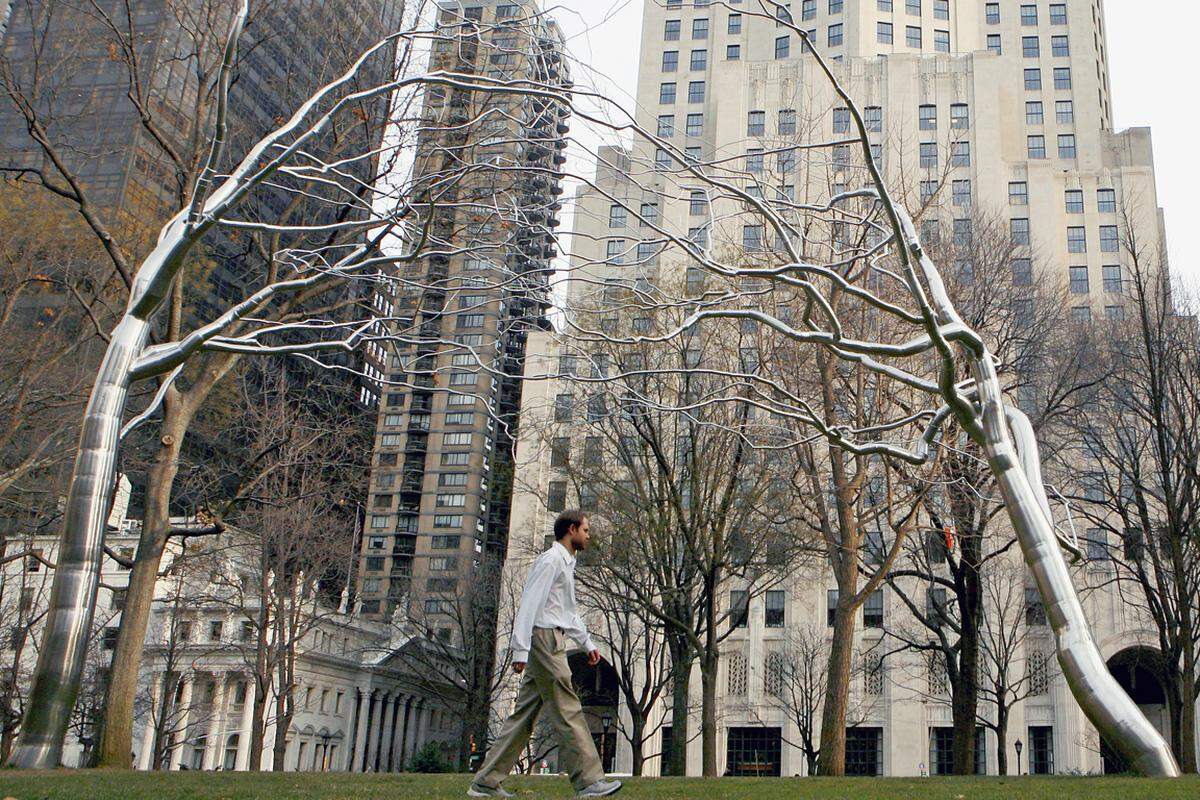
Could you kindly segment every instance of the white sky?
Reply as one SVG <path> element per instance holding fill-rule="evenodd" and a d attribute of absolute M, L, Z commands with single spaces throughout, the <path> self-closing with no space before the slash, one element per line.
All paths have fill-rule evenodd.
<path fill-rule="evenodd" d="M 1152 128 L 1160 204 L 1165 210 L 1172 269 L 1192 287 L 1200 287 L 1200 261 L 1190 253 L 1191 239 L 1200 236 L 1187 222 L 1200 212 L 1200 159 L 1191 138 L 1200 119 L 1194 99 L 1198 93 L 1184 61 L 1196 47 L 1195 33 L 1200 29 L 1200 4 L 1189 0 L 1107 0 L 1105 4 L 1115 128 L 1148 125 Z M 573 70 L 578 85 L 602 89 L 610 98 L 631 106 L 636 84 L 643 0 L 546 0 L 545 4 L 564 29 L 574 61 Z M 580 125 L 572 133 L 583 133 Z M 592 150 L 595 142 L 584 142 Z"/>

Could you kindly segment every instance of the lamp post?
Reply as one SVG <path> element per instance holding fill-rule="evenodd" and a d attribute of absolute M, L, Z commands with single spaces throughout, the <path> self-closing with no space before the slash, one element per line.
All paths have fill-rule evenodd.
<path fill-rule="evenodd" d="M 601 752 L 601 760 L 603 769 L 608 772 L 607 753 L 607 742 L 608 732 L 613 720 L 611 714 L 605 713 L 601 718 L 602 731 Z"/>
<path fill-rule="evenodd" d="M 1021 776 L 1021 755 L 1023 747 L 1022 741 L 1018 738 L 1014 743 L 1017 760 L 1017 775 Z"/>

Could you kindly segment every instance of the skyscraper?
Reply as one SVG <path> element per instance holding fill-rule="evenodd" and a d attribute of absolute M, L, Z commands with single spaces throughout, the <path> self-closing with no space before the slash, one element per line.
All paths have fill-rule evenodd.
<path fill-rule="evenodd" d="M 528 332 L 546 327 L 549 270 L 554 248 L 568 109 L 552 98 L 454 88 L 426 93 L 423 114 L 440 122 L 418 143 L 416 172 L 441 186 L 436 201 L 426 207 L 435 254 L 421 259 L 392 298 L 401 343 L 390 351 L 380 409 L 360 571 L 361 610 L 368 615 L 392 615 L 399 608 L 435 636 L 461 644 L 450 608 L 486 579 L 486 568 L 502 561 L 508 537 L 513 437 L 517 429 L 522 366 Z M 447 2 L 440 4 L 439 41 L 433 46 L 432 67 L 494 79 L 570 87 L 560 29 L 531 2 Z"/>
<path fill-rule="evenodd" d="M 662 282 L 694 294 L 687 259 L 661 257 L 637 218 L 651 219 L 681 239 L 752 251 L 769 249 L 761 222 L 743 227 L 731 203 L 711 216 L 685 163 L 721 162 L 748 193 L 817 203 L 865 181 L 851 143 L 797 157 L 794 145 L 853 138 L 851 114 L 838 101 L 797 34 L 772 16 L 794 22 L 816 44 L 864 115 L 870 144 L 890 188 L 917 214 L 924 243 L 968 239 L 981 215 L 999 221 L 1013 286 L 1031 283 L 1034 271 L 1065 290 L 1075 322 L 1125 314 L 1125 236 L 1137 236 L 1150 263 L 1166 263 L 1148 129 L 1113 131 L 1102 4 L 1093 0 L 985 3 L 950 0 L 805 0 L 777 4 L 686 2 L 645 2 L 636 113 L 639 125 L 671 144 L 674 152 L 642 140 L 629 149 L 602 149 L 596 188 L 584 187 L 577 196 L 571 297 L 587 308 L 606 283 Z M 718 685 L 718 774 L 798 774 L 807 770 L 796 719 L 779 697 L 792 637 L 816 630 L 819 644 L 838 604 L 829 571 L 808 566 L 743 605 L 723 647 Z M 946 677 L 918 657 L 865 661 L 851 688 L 857 716 L 847 738 L 847 774 L 933 775 L 948 770 L 950 722 Z M 562 467 L 573 458 L 566 449 L 587 437 L 560 399 L 581 389 L 541 380 L 527 385 L 523 409 L 527 424 L 517 452 L 523 475 L 514 499 L 513 527 L 526 535 L 512 541 L 506 574 L 518 585 L 558 508 L 589 503 Z M 1015 706 L 1005 751 L 1012 770 L 1012 740 L 1023 739 L 1029 772 L 1102 771 L 1109 763 L 1061 678 L 1053 673 L 1053 644 L 1034 589 L 1026 585 L 1028 638 L 1014 652 L 1030 690 Z M 1096 590 L 1086 600 L 1096 639 L 1114 674 L 1125 675 L 1127 654 L 1156 645 L 1138 633 L 1138 613 L 1112 591 Z M 912 612 L 889 588 L 866 602 L 854 647 L 857 654 L 888 651 L 889 632 L 912 622 Z M 539 335 L 530 341 L 530 375 L 572 372 L 553 337 Z M 648 720 L 664 727 L 648 741 L 647 755 L 668 750 L 673 726 L 667 701 Z M 978 770 L 997 772 L 997 739 L 990 729 L 976 736 Z M 1097 586 L 1110 568 L 1102 545 L 1093 564 L 1075 573 L 1080 585 Z M 730 610 L 748 595 L 733 581 L 722 599 Z M 688 745 L 688 774 L 700 770 L 699 736 Z M 1153 720 L 1165 720 L 1161 693 L 1143 708 Z M 621 741 L 614 768 L 628 769 L 632 755 Z M 943 271 L 970 271 L 965 262 L 942 264 Z M 616 702 L 595 714 L 627 715 Z"/>

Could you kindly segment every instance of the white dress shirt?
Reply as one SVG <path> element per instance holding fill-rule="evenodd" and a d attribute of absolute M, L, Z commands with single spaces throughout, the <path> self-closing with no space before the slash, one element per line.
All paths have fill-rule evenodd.
<path fill-rule="evenodd" d="M 588 653 L 596 649 L 577 611 L 574 587 L 575 558 L 561 542 L 556 541 L 551 548 L 542 553 L 533 563 L 524 588 L 510 643 L 513 662 L 528 662 L 533 628 L 560 628 Z"/>

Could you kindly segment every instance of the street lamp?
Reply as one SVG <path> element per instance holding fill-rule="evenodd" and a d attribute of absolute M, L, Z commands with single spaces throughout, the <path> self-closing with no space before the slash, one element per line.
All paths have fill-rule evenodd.
<path fill-rule="evenodd" d="M 611 714 L 605 713 L 601 718 L 602 731 L 601 752 L 601 761 L 603 766 L 606 771 L 608 770 L 607 753 L 608 732 L 613 720 Z"/>
<path fill-rule="evenodd" d="M 1023 747 L 1022 741 L 1018 738 L 1014 743 L 1017 760 L 1017 775 L 1021 776 L 1021 755 Z"/>

